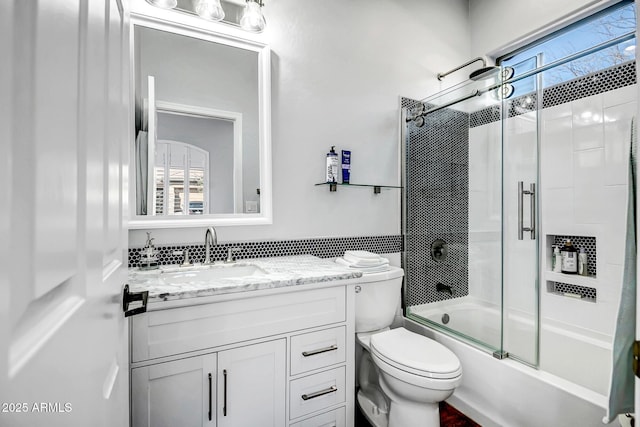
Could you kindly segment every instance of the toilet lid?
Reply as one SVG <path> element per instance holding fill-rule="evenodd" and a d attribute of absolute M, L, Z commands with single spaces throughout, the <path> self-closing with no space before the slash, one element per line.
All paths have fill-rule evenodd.
<path fill-rule="evenodd" d="M 371 336 L 370 346 L 371 352 L 390 365 L 407 372 L 424 377 L 445 379 L 459 376 L 462 372 L 459 360 L 455 354 L 441 344 L 433 340 L 402 328 L 397 328 Z"/>

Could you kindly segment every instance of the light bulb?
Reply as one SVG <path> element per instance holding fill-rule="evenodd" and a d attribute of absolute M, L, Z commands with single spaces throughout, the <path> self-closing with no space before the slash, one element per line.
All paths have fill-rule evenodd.
<path fill-rule="evenodd" d="M 198 15 L 203 18 L 209 20 L 214 21 L 218 21 L 222 20 L 226 16 L 219 0 L 199 0 L 196 5 L 195 10 Z"/>
<path fill-rule="evenodd" d="M 240 26 L 244 29 L 248 31 L 257 32 L 262 32 L 266 26 L 266 22 L 261 10 L 261 6 L 257 3 L 252 0 L 248 0 L 243 12 L 243 14 L 240 20 Z"/>
<path fill-rule="evenodd" d="M 175 8 L 177 4 L 177 0 L 146 0 L 148 3 L 154 6 L 164 9 L 171 9 Z"/>

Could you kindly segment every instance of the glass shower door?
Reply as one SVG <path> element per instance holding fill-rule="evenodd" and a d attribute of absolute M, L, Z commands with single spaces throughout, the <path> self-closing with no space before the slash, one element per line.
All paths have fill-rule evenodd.
<path fill-rule="evenodd" d="M 503 101 L 502 139 L 503 163 L 503 251 L 502 260 L 503 282 L 503 350 L 511 357 L 534 366 L 538 365 L 538 304 L 539 300 L 538 291 L 538 225 L 539 221 L 538 208 L 538 136 L 539 132 L 537 83 L 537 76 L 533 76 L 525 81 L 521 81 L 511 97 Z M 535 68 L 536 58 L 531 58 L 515 67 L 517 72 L 529 70 Z"/>
<path fill-rule="evenodd" d="M 482 82 L 472 82 L 421 102 L 416 113 L 416 101 L 406 100 L 407 116 L 404 139 L 405 211 L 405 305 L 407 317 L 460 338 L 500 358 L 509 355 L 532 365 L 537 365 L 538 319 L 537 273 L 538 265 L 537 232 L 534 222 L 537 216 L 537 145 L 538 125 L 536 95 L 505 97 L 510 94 L 494 80 Z"/>

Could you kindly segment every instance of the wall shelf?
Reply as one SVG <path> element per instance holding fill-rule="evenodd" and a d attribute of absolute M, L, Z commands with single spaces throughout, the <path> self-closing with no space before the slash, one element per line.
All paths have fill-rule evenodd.
<path fill-rule="evenodd" d="M 333 192 L 337 191 L 337 186 L 346 187 L 364 187 L 373 188 L 373 194 L 379 194 L 382 188 L 397 189 L 401 189 L 401 186 L 379 185 L 363 184 L 341 183 L 335 183 L 325 182 L 323 183 L 318 183 L 314 186 L 329 186 L 329 192 Z"/>
<path fill-rule="evenodd" d="M 545 280 L 550 281 L 559 282 L 568 284 L 589 287 L 596 287 L 598 284 L 598 279 L 594 276 L 586 276 L 575 274 L 557 273 L 559 272 L 545 271 L 544 276 Z"/>

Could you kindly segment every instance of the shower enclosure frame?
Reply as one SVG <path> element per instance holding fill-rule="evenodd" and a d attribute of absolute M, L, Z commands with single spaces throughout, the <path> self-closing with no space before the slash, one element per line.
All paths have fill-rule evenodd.
<path fill-rule="evenodd" d="M 493 85 L 489 87 L 474 91 L 456 100 L 426 111 L 424 115 L 474 97 L 495 89 L 506 83 L 514 83 L 527 78 L 534 77 L 537 81 L 536 92 L 540 101 L 543 88 L 540 81 L 543 72 L 572 61 L 635 38 L 635 31 L 627 33 L 574 54 L 542 66 L 536 67 L 531 71 L 523 73 L 504 82 Z M 409 255 L 408 250 L 408 203 L 409 184 L 407 180 L 407 138 L 408 130 L 407 119 L 409 115 L 406 107 L 401 106 L 400 110 L 401 130 L 400 128 L 402 174 L 401 178 L 403 191 L 401 200 L 402 204 L 401 226 L 404 238 L 404 250 L 402 256 L 403 265 L 407 268 Z M 536 325 L 536 345 L 534 361 L 524 360 L 513 354 L 509 356 L 529 366 L 538 367 L 540 360 L 540 324 L 541 308 L 540 304 L 541 284 L 541 263 L 545 256 L 543 238 L 539 227 L 536 231 L 536 250 L 537 262 L 535 283 L 536 307 L 535 313 Z M 505 286 L 509 286 L 504 280 L 504 269 L 501 268 L 501 330 L 500 350 L 510 350 L 504 346 Z M 488 347 L 470 337 L 462 336 L 438 325 L 433 325 L 425 321 L 426 325 L 434 328 L 483 350 L 487 351 Z M 540 153 L 541 121 L 536 119 L 536 158 L 538 159 L 536 167 L 536 183 L 540 182 Z M 505 117 L 508 113 L 504 99 L 501 106 L 502 139 L 501 144 L 502 150 L 501 169 L 504 174 L 504 157 Z M 404 315 L 416 321 L 410 314 L 407 299 L 408 290 L 406 278 L 403 288 L 402 306 Z M 505 195 L 503 190 L 501 211 L 502 215 L 501 222 L 505 223 Z M 535 210 L 536 217 L 541 219 L 541 200 L 539 197 Z M 504 230 L 502 230 L 501 242 L 502 262 L 508 254 L 504 254 Z M 536 116 L 542 111 L 543 106 L 536 106 Z M 494 355 L 499 358 L 506 355 L 499 351 Z M 447 90 L 435 96 L 451 92 Z M 538 184 L 537 191 L 542 190 Z"/>

